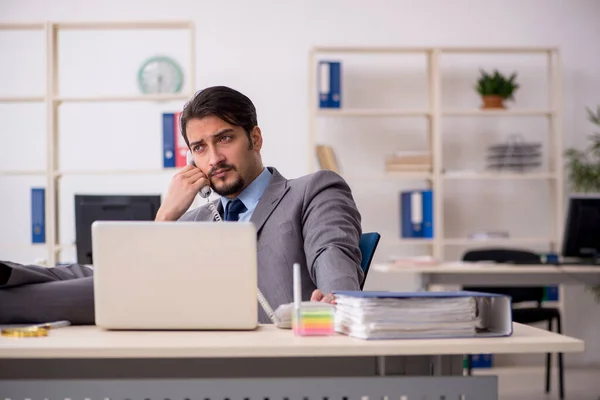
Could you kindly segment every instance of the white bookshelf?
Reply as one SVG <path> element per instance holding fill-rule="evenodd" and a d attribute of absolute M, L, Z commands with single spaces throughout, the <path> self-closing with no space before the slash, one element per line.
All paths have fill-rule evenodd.
<path fill-rule="evenodd" d="M 58 189 L 60 180 L 67 175 L 144 175 L 174 174 L 170 169 L 154 169 L 132 170 L 123 169 L 109 170 L 59 170 L 58 165 L 59 152 L 58 147 L 59 132 L 58 115 L 61 105 L 67 103 L 88 103 L 93 104 L 115 102 L 162 102 L 178 100 L 184 101 L 192 97 L 195 86 L 195 24 L 190 21 L 134 21 L 58 22 L 49 21 L 41 23 L 0 23 L 0 30 L 43 30 L 45 34 L 46 72 L 46 81 L 45 94 L 38 96 L 4 96 L 0 92 L 0 103 L 19 103 L 44 102 L 46 109 L 46 141 L 47 161 L 45 170 L 20 170 L 0 171 L 0 176 L 45 176 L 45 218 L 46 244 L 32 244 L 2 243 L 1 246 L 26 249 L 45 247 L 47 251 L 45 266 L 55 265 L 61 251 L 72 250 L 75 245 L 61 243 L 59 238 Z M 188 72 L 186 76 L 188 91 L 174 94 L 130 95 L 109 95 L 76 97 L 62 96 L 59 92 L 59 67 L 58 58 L 60 43 L 58 39 L 59 32 L 67 30 L 93 30 L 98 31 L 121 30 L 171 30 L 187 30 L 189 37 L 189 59 Z"/>
<path fill-rule="evenodd" d="M 547 47 L 435 47 L 421 48 L 399 47 L 330 47 L 314 47 L 309 54 L 309 101 L 308 126 L 309 170 L 314 171 L 319 168 L 314 149 L 317 144 L 321 144 L 319 125 L 321 119 L 367 117 L 426 118 L 427 128 L 423 134 L 427 136 L 432 159 L 432 172 L 386 172 L 376 176 L 363 177 L 342 173 L 355 189 L 367 178 L 370 182 L 403 181 L 421 181 L 434 192 L 434 239 L 409 239 L 400 237 L 398 225 L 396 243 L 401 246 L 427 246 L 431 255 L 444 260 L 446 248 L 453 246 L 498 245 L 514 246 L 539 244 L 548 246 L 551 251 L 558 251 L 562 242 L 563 196 L 562 89 L 560 57 L 558 49 Z M 460 181 L 473 181 L 473 185 L 485 181 L 538 181 L 546 183 L 550 187 L 539 196 L 548 196 L 551 203 L 548 217 L 551 222 L 551 229 L 547 237 L 516 237 L 484 241 L 458 237 L 444 237 L 444 194 L 445 186 L 455 184 Z M 319 59 L 338 58 L 347 55 L 368 57 L 381 54 L 390 55 L 419 55 L 425 57 L 428 107 L 422 108 L 344 108 L 344 99 L 340 109 L 320 108 L 318 100 L 317 69 Z M 540 107 L 516 109 L 509 108 L 505 109 L 451 108 L 442 107 L 442 75 L 441 60 L 445 55 L 461 53 L 472 56 L 513 54 L 522 55 L 540 55 L 545 57 L 548 77 L 547 82 L 548 95 L 547 104 Z M 497 118 L 541 118 L 547 120 L 548 147 L 543 155 L 548 161 L 548 171 L 522 173 L 461 170 L 446 169 L 442 151 L 445 138 L 441 130 L 442 120 L 452 118 L 482 118 Z M 331 142 L 334 152 L 337 145 Z M 344 87 L 342 87 L 342 98 L 344 98 Z M 344 160 L 338 160 L 343 167 Z M 386 154 L 381 154 L 382 161 Z"/>

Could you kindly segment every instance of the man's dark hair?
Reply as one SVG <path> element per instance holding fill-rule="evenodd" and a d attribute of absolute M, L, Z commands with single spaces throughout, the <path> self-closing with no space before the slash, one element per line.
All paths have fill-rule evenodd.
<path fill-rule="evenodd" d="M 250 148 L 252 148 L 252 141 L 250 136 L 253 128 L 257 125 L 257 117 L 255 107 L 250 99 L 243 94 L 235 90 L 225 86 L 212 86 L 204 89 L 198 92 L 185 106 L 182 112 L 180 122 L 180 129 L 186 143 L 189 148 L 189 141 L 187 136 L 186 127 L 187 123 L 192 119 L 196 118 L 200 119 L 210 115 L 215 116 L 234 126 L 241 126 L 245 131 L 250 143 Z"/>

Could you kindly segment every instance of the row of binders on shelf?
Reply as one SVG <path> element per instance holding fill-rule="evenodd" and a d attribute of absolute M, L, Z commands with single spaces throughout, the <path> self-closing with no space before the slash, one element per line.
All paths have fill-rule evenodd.
<path fill-rule="evenodd" d="M 400 193 L 400 216 L 401 238 L 434 238 L 434 207 L 433 192 L 430 188 L 425 190 L 416 190 L 404 191 Z"/>
<path fill-rule="evenodd" d="M 477 337 L 512 336 L 512 310 L 510 297 L 498 294 L 464 291 L 430 292 L 376 292 L 342 291 L 335 293 L 337 303 L 334 318 L 335 331 L 357 338 L 366 340 Z"/>
<path fill-rule="evenodd" d="M 163 152 L 163 168 L 180 168 L 186 166 L 186 156 L 188 149 L 180 129 L 180 122 L 181 112 L 176 112 L 172 113 L 162 113 L 162 120 Z"/>

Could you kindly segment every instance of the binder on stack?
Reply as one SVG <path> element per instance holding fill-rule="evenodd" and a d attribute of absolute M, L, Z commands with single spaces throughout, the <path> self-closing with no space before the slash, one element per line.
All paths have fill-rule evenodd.
<path fill-rule="evenodd" d="M 407 339 L 511 336 L 512 332 L 512 314 L 510 297 L 504 295 L 469 291 L 437 292 L 377 292 L 341 291 L 335 293 L 336 301 L 335 328 L 337 332 L 361 339 Z"/>

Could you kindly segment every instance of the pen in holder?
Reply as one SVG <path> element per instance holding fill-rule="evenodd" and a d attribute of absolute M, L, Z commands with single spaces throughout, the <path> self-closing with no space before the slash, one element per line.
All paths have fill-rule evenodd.
<path fill-rule="evenodd" d="M 301 297 L 302 293 L 301 288 L 301 282 L 300 265 L 296 262 L 293 266 L 293 281 L 294 309 L 292 315 L 292 328 L 295 335 L 302 336 L 323 336 L 335 334 L 334 325 L 334 320 L 335 308 L 332 304 L 319 302 L 302 302 Z"/>

